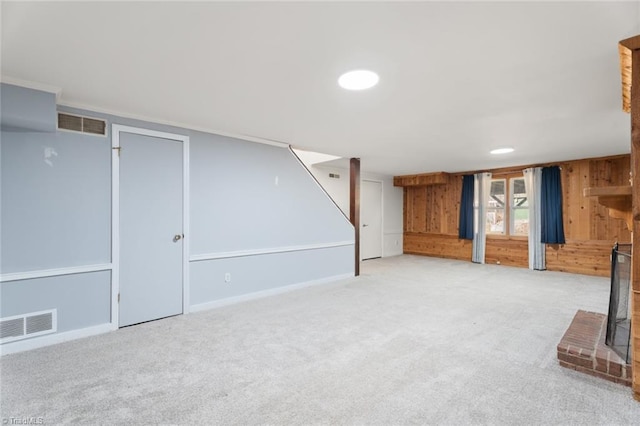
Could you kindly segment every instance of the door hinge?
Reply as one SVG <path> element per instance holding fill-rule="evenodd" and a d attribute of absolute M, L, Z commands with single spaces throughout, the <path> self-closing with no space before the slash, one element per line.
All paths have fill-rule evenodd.
<path fill-rule="evenodd" d="M 118 293 L 117 300 L 118 303 L 120 303 L 120 293 Z"/>
<path fill-rule="evenodd" d="M 121 151 L 121 147 L 112 147 L 112 150 L 117 150 L 118 154 L 118 158 L 120 155 Z"/>

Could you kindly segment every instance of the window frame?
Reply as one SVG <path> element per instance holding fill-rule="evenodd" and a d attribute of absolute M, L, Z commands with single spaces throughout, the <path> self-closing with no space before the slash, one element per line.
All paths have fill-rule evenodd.
<path fill-rule="evenodd" d="M 509 236 L 514 237 L 523 237 L 528 238 L 528 234 L 521 234 L 515 233 L 515 224 L 516 210 L 525 210 L 528 212 L 527 217 L 527 225 L 529 222 L 530 213 L 528 203 L 528 197 L 526 194 L 526 188 L 525 191 L 525 195 L 527 198 L 527 206 L 525 207 L 515 205 L 515 184 L 513 184 L 513 180 L 522 180 L 524 186 L 524 176 L 513 176 L 508 179 L 509 183 L 509 197 L 510 201 L 509 216 Z"/>
<path fill-rule="evenodd" d="M 514 206 L 514 189 L 515 187 L 514 180 L 519 179 L 525 179 L 522 172 L 500 175 L 493 177 L 492 175 L 491 181 L 505 181 L 505 202 L 503 208 L 489 207 L 489 198 L 485 203 L 485 223 L 487 223 L 487 216 L 490 211 L 499 211 L 504 210 L 504 223 L 503 232 L 490 232 L 488 225 L 486 233 L 488 238 L 503 239 L 515 239 L 528 240 L 528 234 L 515 234 L 515 210 L 522 209 L 520 210 L 529 209 L 529 207 L 518 207 Z"/>
<path fill-rule="evenodd" d="M 486 235 L 503 236 L 508 236 L 507 229 L 507 225 L 509 219 L 507 206 L 508 194 L 508 179 L 500 177 L 501 178 L 495 178 L 491 177 L 491 183 L 499 181 L 504 181 L 504 197 L 505 199 L 502 207 L 490 207 L 489 202 L 491 198 L 491 194 L 489 194 L 486 201 L 485 210 L 485 215 L 484 219 L 486 224 L 488 225 L 488 216 L 490 212 L 496 212 L 496 214 L 501 211 L 503 212 L 503 232 L 490 231 L 488 226 L 486 226 Z"/>

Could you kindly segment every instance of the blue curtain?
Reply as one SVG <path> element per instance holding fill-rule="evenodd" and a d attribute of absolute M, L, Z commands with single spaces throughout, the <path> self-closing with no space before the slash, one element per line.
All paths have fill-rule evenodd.
<path fill-rule="evenodd" d="M 542 168 L 541 185 L 541 242 L 551 244 L 564 244 L 565 240 L 563 226 L 562 198 L 561 175 L 559 166 L 553 166 Z"/>
<path fill-rule="evenodd" d="M 464 239 L 473 240 L 474 236 L 474 232 L 473 228 L 474 222 L 474 175 L 464 175 L 463 180 L 459 221 L 459 239 Z"/>

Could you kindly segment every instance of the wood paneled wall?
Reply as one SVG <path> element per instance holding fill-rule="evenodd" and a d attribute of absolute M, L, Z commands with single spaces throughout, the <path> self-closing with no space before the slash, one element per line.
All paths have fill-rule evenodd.
<path fill-rule="evenodd" d="M 451 174 L 447 176 L 447 183 L 439 185 L 408 187 L 404 187 L 404 232 L 430 233 L 452 235 L 458 235 L 458 226 L 462 180 L 461 174 Z"/>
<path fill-rule="evenodd" d="M 631 242 L 630 233 L 623 220 L 611 218 L 606 208 L 598 204 L 596 199 L 583 197 L 583 189 L 589 187 L 620 186 L 629 185 L 630 155 L 570 161 L 544 165 L 558 165 L 562 168 L 563 210 L 566 245 L 547 245 L 547 269 L 592 275 L 608 276 L 610 272 L 609 255 L 614 242 Z M 471 241 L 457 240 L 462 178 L 463 173 L 446 175 L 446 183 L 438 185 L 404 187 L 404 252 L 407 253 L 466 260 L 471 260 Z M 486 262 L 519 267 L 528 267 L 528 246 L 526 237 L 487 236 Z M 529 165 L 515 168 L 492 170 L 495 175 L 521 171 Z"/>

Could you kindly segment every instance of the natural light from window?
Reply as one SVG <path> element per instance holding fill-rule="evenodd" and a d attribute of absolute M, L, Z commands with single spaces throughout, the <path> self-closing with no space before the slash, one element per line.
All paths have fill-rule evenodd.
<path fill-rule="evenodd" d="M 529 207 L 525 189 L 524 178 L 522 177 L 493 179 L 491 183 L 489 198 L 486 210 L 486 224 L 487 234 L 519 236 L 527 236 L 529 227 Z"/>

